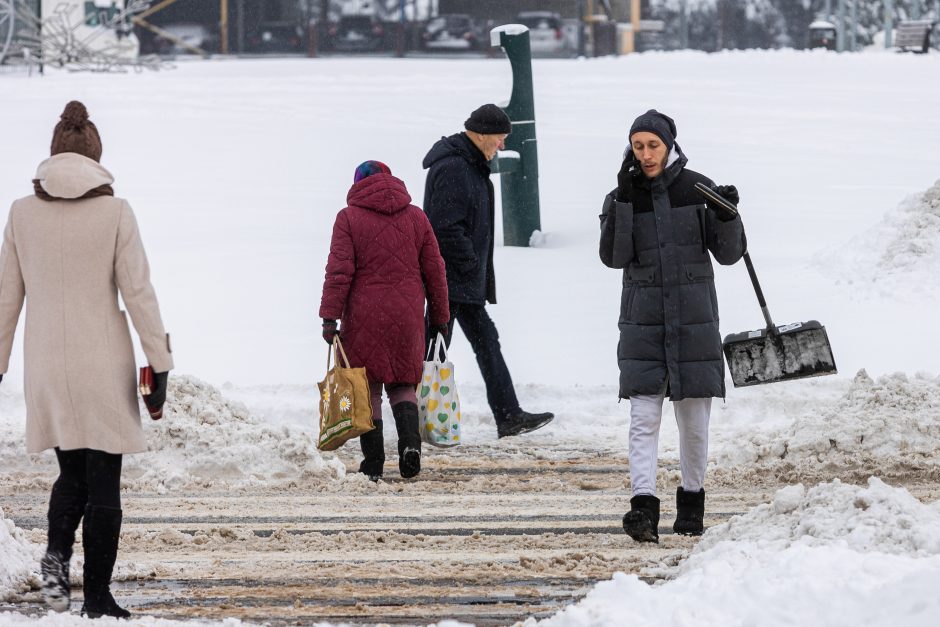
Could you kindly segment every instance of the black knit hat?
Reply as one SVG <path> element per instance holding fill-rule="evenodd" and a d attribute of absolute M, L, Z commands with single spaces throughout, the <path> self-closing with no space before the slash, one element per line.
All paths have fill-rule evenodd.
<path fill-rule="evenodd" d="M 670 150 L 673 148 L 677 134 L 677 130 L 674 120 L 668 116 L 659 112 L 654 109 L 650 110 L 636 118 L 630 129 L 629 136 L 632 137 L 635 133 L 644 131 L 652 133 L 660 137 Z"/>
<path fill-rule="evenodd" d="M 507 134 L 511 133 L 511 120 L 501 108 L 494 104 L 485 104 L 480 107 L 471 113 L 470 117 L 464 123 L 465 129 L 485 135 Z"/>

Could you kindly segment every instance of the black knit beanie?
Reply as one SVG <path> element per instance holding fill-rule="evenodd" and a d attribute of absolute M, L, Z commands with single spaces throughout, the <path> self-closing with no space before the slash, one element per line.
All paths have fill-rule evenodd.
<path fill-rule="evenodd" d="M 485 104 L 480 107 L 471 113 L 470 117 L 464 123 L 465 129 L 471 131 L 486 135 L 507 134 L 511 133 L 511 120 L 501 108 L 494 104 Z"/>
<path fill-rule="evenodd" d="M 668 116 L 659 112 L 654 109 L 650 110 L 636 118 L 630 129 L 629 135 L 631 139 L 635 133 L 646 131 L 659 136 L 669 149 L 672 149 L 677 135 L 677 130 L 674 120 Z"/>

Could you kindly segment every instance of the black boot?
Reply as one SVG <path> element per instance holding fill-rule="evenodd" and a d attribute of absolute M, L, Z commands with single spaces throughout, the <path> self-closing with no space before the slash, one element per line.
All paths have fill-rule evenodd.
<path fill-rule="evenodd" d="M 520 409 L 508 415 L 497 423 L 498 438 L 518 435 L 530 432 L 538 429 L 548 424 L 554 418 L 554 414 L 549 412 L 535 414 L 524 411 Z"/>
<path fill-rule="evenodd" d="M 69 610 L 70 604 L 69 561 L 62 556 L 55 552 L 47 550 L 40 563 L 42 579 L 42 595 L 47 605 L 56 612 L 65 612 Z"/>
<path fill-rule="evenodd" d="M 646 542 L 659 543 L 658 528 L 660 516 L 660 501 L 657 497 L 650 495 L 637 495 L 630 500 L 631 510 L 623 516 L 623 526 L 626 533 L 634 540 L 638 542 Z"/>
<path fill-rule="evenodd" d="M 54 611 L 63 612 L 69 610 L 70 598 L 69 564 L 73 553 L 75 534 L 83 516 L 88 493 L 78 487 L 59 480 L 54 484 L 50 498 L 48 522 L 47 550 L 41 561 L 42 593 L 45 601 Z"/>
<path fill-rule="evenodd" d="M 88 505 L 85 510 L 83 527 L 84 561 L 84 603 L 81 609 L 81 614 L 90 618 L 109 616 L 117 618 L 129 618 L 131 613 L 117 605 L 109 589 L 118 549 L 122 517 L 122 509 Z"/>
<path fill-rule="evenodd" d="M 383 470 L 385 459 L 383 428 L 383 420 L 374 420 L 374 429 L 360 436 L 360 444 L 364 457 L 359 467 L 359 472 L 367 475 L 370 481 L 376 482 L 380 480 L 383 474 Z"/>
<path fill-rule="evenodd" d="M 704 489 L 694 492 L 685 491 L 682 487 L 678 487 L 676 496 L 677 514 L 673 529 L 676 534 L 695 536 L 703 535 L 704 527 L 703 521 L 704 515 L 704 506 L 705 494 Z"/>
<path fill-rule="evenodd" d="M 404 478 L 412 478 L 420 473 L 421 441 L 419 430 L 418 409 L 416 404 L 411 402 L 401 402 L 392 407 L 398 434 L 398 446 L 400 474 Z"/>

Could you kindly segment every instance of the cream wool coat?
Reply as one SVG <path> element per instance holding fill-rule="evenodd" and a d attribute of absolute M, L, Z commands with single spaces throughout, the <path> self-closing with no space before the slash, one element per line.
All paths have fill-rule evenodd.
<path fill-rule="evenodd" d="M 125 313 L 118 306 L 119 291 L 151 366 L 158 372 L 172 370 L 173 361 L 154 290 L 150 282 L 148 262 L 132 209 L 125 200 L 108 196 L 80 199 L 87 191 L 114 181 L 112 175 L 97 162 L 75 153 L 61 153 L 41 163 L 36 176 L 43 188 L 58 200 L 47 201 L 31 196 L 13 202 L 0 251 L 0 374 L 7 371 L 16 326 L 25 300 L 26 306 L 24 351 L 27 416 L 26 440 L 29 453 L 56 447 L 66 450 L 86 448 L 119 454 L 147 451 L 138 402 L 134 351 Z"/>

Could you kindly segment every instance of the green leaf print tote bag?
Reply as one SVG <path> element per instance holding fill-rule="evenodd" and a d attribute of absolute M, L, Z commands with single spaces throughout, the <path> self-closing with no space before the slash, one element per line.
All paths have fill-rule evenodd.
<path fill-rule="evenodd" d="M 452 447 L 459 444 L 461 435 L 460 422 L 461 416 L 459 399 L 456 387 L 453 364 L 447 358 L 443 335 L 439 334 L 429 347 L 428 360 L 424 362 L 422 378 L 416 389 L 419 411 L 419 427 L 423 441 L 438 447 Z"/>

